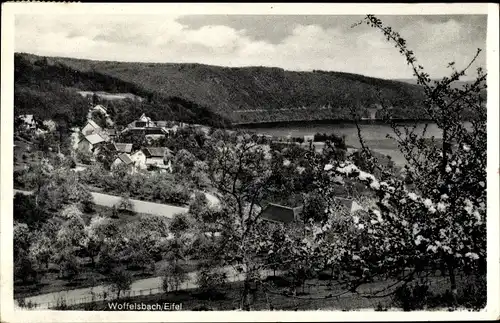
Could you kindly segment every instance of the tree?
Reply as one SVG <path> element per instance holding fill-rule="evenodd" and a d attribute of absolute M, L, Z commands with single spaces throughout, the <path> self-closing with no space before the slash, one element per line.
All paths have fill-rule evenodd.
<path fill-rule="evenodd" d="M 245 275 L 241 304 L 242 308 L 248 308 L 248 297 L 250 283 L 258 276 L 263 264 L 254 257 L 260 252 L 263 241 L 267 238 L 260 225 L 261 203 L 269 189 L 272 172 L 266 159 L 264 149 L 253 141 L 250 135 L 244 135 L 233 141 L 222 134 L 222 141 L 215 138 L 214 151 L 209 162 L 209 176 L 213 185 L 218 191 L 221 198 L 221 206 L 207 212 L 203 212 L 204 206 L 200 208 L 201 214 L 197 216 L 198 221 L 197 228 L 200 240 L 204 236 L 205 243 L 213 246 L 207 254 L 207 248 L 203 248 L 203 259 L 211 259 L 211 262 L 234 266 Z M 190 212 L 195 211 L 192 206 Z M 219 232 L 219 237 L 214 234 Z"/>
<path fill-rule="evenodd" d="M 124 270 L 118 270 L 113 270 L 109 276 L 110 290 L 116 294 L 117 299 L 120 299 L 120 296 L 122 292 L 130 290 L 130 287 L 132 283 L 132 277 L 130 273 Z"/>
<path fill-rule="evenodd" d="M 106 243 L 110 240 L 115 239 L 118 232 L 118 229 L 114 223 L 109 220 L 111 219 L 101 216 L 95 216 L 90 220 L 90 224 L 85 227 L 86 241 L 85 249 L 91 260 L 92 266 L 95 267 L 96 263 L 96 257 L 98 257 L 102 249 L 106 247 Z"/>
<path fill-rule="evenodd" d="M 196 158 L 192 153 L 187 150 L 183 149 L 180 149 L 176 154 L 174 159 L 173 164 L 174 171 L 178 174 L 182 176 L 189 176 L 191 173 L 195 165 L 196 159 Z"/>
<path fill-rule="evenodd" d="M 220 288 L 224 286 L 227 282 L 227 276 L 225 272 L 218 268 L 214 267 L 209 264 L 203 264 L 199 270 L 196 275 L 196 282 L 201 291 L 202 295 L 210 300 L 216 298 L 220 293 Z"/>
<path fill-rule="evenodd" d="M 96 160 L 101 163 L 106 170 L 110 170 L 113 163 L 116 157 L 116 151 L 114 147 L 110 144 L 105 144 L 100 147 L 98 152 L 96 156 Z"/>
<path fill-rule="evenodd" d="M 55 248 L 54 260 L 59 266 L 61 273 L 65 273 L 71 279 L 77 276 L 79 273 L 81 265 L 80 260 L 77 258 L 76 253 L 83 249 L 87 242 L 87 238 L 85 234 L 85 223 L 79 214 L 74 214 L 63 223 L 57 233 L 54 246 Z"/>
<path fill-rule="evenodd" d="M 134 206 L 132 202 L 128 196 L 123 196 L 117 204 L 116 206 L 117 210 L 121 212 L 134 213 Z"/>
<path fill-rule="evenodd" d="M 164 292 L 166 293 L 170 291 L 178 291 L 182 284 L 187 281 L 189 277 L 186 272 L 182 265 L 174 263 L 168 263 L 163 270 L 162 279 L 162 287 Z"/>
<path fill-rule="evenodd" d="M 477 80 L 459 90 L 450 85 L 465 74 L 470 64 L 462 71 L 455 70 L 454 63 L 448 64 L 452 69 L 452 75 L 432 84 L 429 76 L 417 62 L 413 52 L 407 48 L 406 42 L 398 33 L 387 27 L 376 17 L 369 15 L 364 20 L 370 25 L 383 33 L 406 58 L 425 94 L 425 113 L 442 131 L 443 138 L 440 144 L 424 139 L 422 133 L 415 131 L 415 127 L 400 126 L 392 122 L 394 137 L 407 161 L 403 179 L 397 178 L 382 168 L 377 167 L 377 160 L 364 148 L 367 162 L 362 170 L 350 162 L 326 165 L 324 170 L 332 175 L 353 178 L 363 183 L 375 193 L 377 206 L 369 206 L 369 217 L 365 219 L 353 215 L 353 223 L 359 234 L 345 237 L 344 242 L 335 248 L 337 254 L 342 254 L 337 259 L 337 265 L 347 269 L 347 261 L 360 269 L 351 285 L 353 289 L 370 277 L 389 275 L 405 283 L 412 282 L 426 267 L 442 263 L 446 265 L 452 293 L 457 295 L 456 270 L 472 272 L 484 276 L 486 260 L 486 224 L 486 109 L 481 92 L 485 87 L 486 74 L 479 67 Z M 466 111 L 475 111 L 470 117 L 470 127 L 463 123 L 463 116 Z M 379 180 L 371 172 L 375 169 L 388 176 L 386 180 Z M 332 196 L 328 185 L 323 185 L 324 196 Z M 386 290 L 377 292 L 378 296 L 392 292 Z M 411 186 L 406 185 L 406 179 L 411 179 Z M 364 239 L 365 243 L 359 243 L 360 237 Z"/>
<path fill-rule="evenodd" d="M 94 110 L 93 112 L 92 110 L 91 116 L 92 120 L 93 120 L 102 128 L 106 128 L 107 126 L 107 118 L 105 114 L 101 111 L 99 110 Z"/>
<path fill-rule="evenodd" d="M 19 193 L 16 193 L 14 197 L 13 208 L 13 212 L 14 220 L 27 224 L 31 228 L 35 228 L 44 223 L 48 219 L 48 215 L 43 208 L 36 205 L 36 197 Z"/>

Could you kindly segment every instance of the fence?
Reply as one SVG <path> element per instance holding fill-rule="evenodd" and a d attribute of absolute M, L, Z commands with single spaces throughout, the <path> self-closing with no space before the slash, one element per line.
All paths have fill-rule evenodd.
<path fill-rule="evenodd" d="M 112 291 L 109 286 L 100 286 L 101 292 L 94 292 L 91 288 L 90 294 L 82 297 L 72 298 L 63 297 L 62 295 L 50 302 L 40 302 L 36 303 L 22 300 L 17 300 L 19 308 L 32 309 L 51 309 L 58 308 L 62 309 L 67 307 L 103 301 L 110 301 L 118 299 L 117 293 Z M 138 289 L 133 288 L 129 290 L 120 292 L 120 298 L 128 298 L 152 295 L 164 293 L 163 287 L 159 286 L 154 288 Z M 316 293 L 321 290 L 331 294 L 330 284 L 325 282 L 317 281 L 311 282 L 305 282 L 302 288 L 306 289 L 309 295 L 313 289 Z M 441 290 L 449 284 L 448 277 L 440 277 L 433 275 L 428 282 L 430 288 L 434 290 Z M 181 284 L 177 290 L 190 290 L 198 288 L 195 277 L 195 273 L 190 273 L 188 281 Z M 236 282 L 244 280 L 244 273 L 239 274 L 227 275 L 227 283 Z M 276 275 L 278 276 L 282 274 L 282 271 L 265 270 L 260 273 L 262 278 Z M 362 289 L 362 293 L 371 294 L 378 291 L 381 287 L 375 288 L 368 284 Z M 344 298 L 351 297 L 354 295 L 350 293 L 335 298 L 339 301 Z"/>

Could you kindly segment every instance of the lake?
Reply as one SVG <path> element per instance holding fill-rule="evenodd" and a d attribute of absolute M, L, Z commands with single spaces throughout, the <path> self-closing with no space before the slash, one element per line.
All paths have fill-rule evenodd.
<path fill-rule="evenodd" d="M 360 147 L 356 126 L 352 123 L 345 122 L 343 123 L 313 123 L 305 122 L 300 124 L 298 123 L 289 124 L 285 123 L 274 126 L 264 125 L 253 125 L 250 127 L 240 127 L 241 129 L 265 135 L 301 137 L 318 133 L 336 134 L 341 136 L 345 136 L 346 144 L 358 148 Z M 367 146 L 375 151 L 385 155 L 389 155 L 397 165 L 405 165 L 405 159 L 398 149 L 396 142 L 394 140 L 385 138 L 387 134 L 394 134 L 389 125 L 380 123 L 365 123 L 360 125 L 363 137 Z M 442 138 L 442 133 L 436 124 L 430 123 L 428 125 L 425 137 L 429 138 L 433 136 L 437 139 Z M 425 126 L 425 123 L 417 123 L 416 133 L 421 134 Z M 413 126 L 415 123 L 406 123 L 407 126 Z"/>

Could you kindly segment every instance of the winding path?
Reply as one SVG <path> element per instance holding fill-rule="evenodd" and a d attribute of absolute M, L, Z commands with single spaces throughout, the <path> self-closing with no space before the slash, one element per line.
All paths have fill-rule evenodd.
<path fill-rule="evenodd" d="M 174 215 L 180 213 L 185 213 L 189 210 L 187 208 L 170 205 L 131 199 L 135 212 L 140 213 L 162 216 L 170 218 L 173 218 Z M 95 204 L 108 207 L 111 207 L 116 204 L 120 201 L 121 197 L 112 195 L 94 192 L 91 193 L 94 199 Z M 33 193 L 29 191 L 18 190 L 14 189 L 14 194 L 19 193 L 29 195 Z"/>

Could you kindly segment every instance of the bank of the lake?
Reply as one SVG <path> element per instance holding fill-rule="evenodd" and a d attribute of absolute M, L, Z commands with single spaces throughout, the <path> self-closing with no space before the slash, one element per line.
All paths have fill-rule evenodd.
<path fill-rule="evenodd" d="M 345 136 L 346 144 L 358 148 L 360 147 L 357 129 L 355 123 L 347 121 L 340 122 L 336 121 L 324 122 L 309 122 L 296 122 L 255 124 L 249 125 L 239 125 L 238 128 L 248 131 L 266 135 L 285 137 L 287 136 L 298 137 L 313 135 L 316 133 L 333 133 L 341 136 Z M 405 159 L 399 150 L 395 140 L 386 137 L 394 132 L 386 122 L 374 120 L 362 120 L 359 124 L 364 139 L 368 147 L 382 154 L 390 156 L 397 165 L 405 165 Z M 416 126 L 415 132 L 421 135 L 427 124 L 427 128 L 424 135 L 427 139 L 433 137 L 438 140 L 442 138 L 442 132 L 435 123 L 427 123 L 421 120 L 415 121 L 404 120 L 398 123 L 411 127 Z"/>

